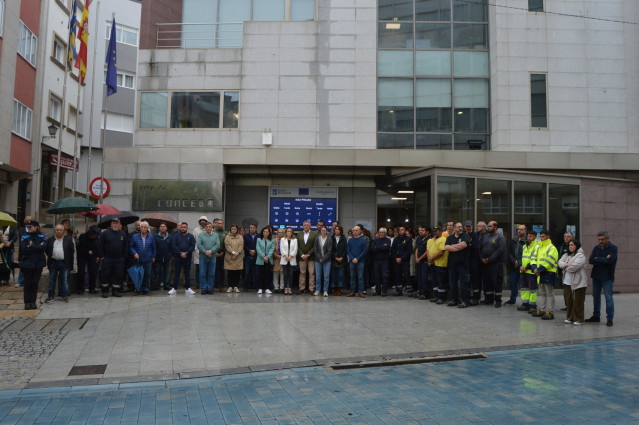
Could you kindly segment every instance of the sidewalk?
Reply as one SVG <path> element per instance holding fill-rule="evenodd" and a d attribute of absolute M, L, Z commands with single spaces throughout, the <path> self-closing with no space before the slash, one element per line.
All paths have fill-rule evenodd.
<path fill-rule="evenodd" d="M 624 294 L 615 296 L 615 325 L 610 328 L 601 323 L 577 327 L 563 323 L 564 314 L 558 311 L 554 321 L 542 321 L 507 305 L 498 310 L 491 306 L 480 306 L 464 309 L 451 308 L 409 298 L 369 297 L 365 300 L 341 297 L 283 296 L 279 295 L 259 297 L 254 293 L 185 296 L 182 290 L 177 296 L 168 296 L 163 292 L 155 292 L 149 297 L 141 296 L 103 299 L 94 295 L 73 295 L 68 304 L 60 301 L 42 305 L 37 321 L 68 319 L 90 319 L 79 329 L 61 330 L 63 338 L 40 367 L 32 371 L 27 383 L 0 382 L 0 389 L 45 387 L 184 379 L 332 364 L 422 357 L 624 339 L 639 338 L 639 294 Z M 586 297 L 586 316 L 592 312 L 592 298 Z M 563 305 L 562 297 L 557 294 L 557 310 Z M 90 370 L 72 369 L 78 366 L 91 366 Z"/>

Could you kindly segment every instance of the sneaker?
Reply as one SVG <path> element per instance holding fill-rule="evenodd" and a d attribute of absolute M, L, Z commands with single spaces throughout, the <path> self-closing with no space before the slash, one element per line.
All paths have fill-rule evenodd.
<path fill-rule="evenodd" d="M 574 323 L 573 321 L 573 325 L 576 326 L 580 326 L 584 323 L 575 321 Z"/>
<path fill-rule="evenodd" d="M 259 289 L 257 292 L 258 295 L 261 295 L 262 293 L 262 289 Z"/>
<path fill-rule="evenodd" d="M 234 287 L 233 290 L 235 293 L 240 293 L 240 291 L 238 287 Z"/>
<path fill-rule="evenodd" d="M 544 320 L 553 320 L 554 318 L 554 314 L 551 312 L 546 312 L 546 314 L 541 317 L 543 321 Z"/>
<path fill-rule="evenodd" d="M 516 301 L 510 300 L 510 299 L 503 304 L 508 305 L 515 305 L 516 303 Z"/>
<path fill-rule="evenodd" d="M 443 304 L 444 304 L 444 300 L 440 298 L 438 298 L 436 302 L 436 304 L 440 305 Z"/>
<path fill-rule="evenodd" d="M 315 291 L 313 295 L 315 296 L 319 296 L 320 294 L 320 292 L 319 291 Z"/>
<path fill-rule="evenodd" d="M 568 324 L 572 324 L 573 322 L 573 321 L 569 319 L 565 319 L 567 320 L 564 320 L 564 323 Z M 574 322 L 577 323 L 579 322 Z"/>
<path fill-rule="evenodd" d="M 168 293 L 168 295 L 175 295 L 176 293 L 176 291 L 173 287 Z"/>
<path fill-rule="evenodd" d="M 53 299 L 55 298 L 49 297 L 48 297 L 45 301 L 45 303 L 49 303 L 55 300 Z"/>
<path fill-rule="evenodd" d="M 479 303 L 480 302 L 476 299 L 472 299 L 470 302 L 470 306 L 477 306 Z"/>
<path fill-rule="evenodd" d="M 328 297 L 328 292 L 326 291 L 324 291 L 323 295 L 324 297 Z"/>
<path fill-rule="evenodd" d="M 68 297 L 63 297 L 63 301 L 66 303 L 68 303 L 69 300 Z"/>
<path fill-rule="evenodd" d="M 606 324 L 606 326 L 611 327 L 613 326 L 613 320 L 612 318 L 608 318 Z"/>
<path fill-rule="evenodd" d="M 226 293 L 232 293 L 233 291 L 233 289 L 234 288 L 230 287 L 226 290 Z"/>
<path fill-rule="evenodd" d="M 185 294 L 188 295 L 194 295 L 195 293 L 191 288 L 187 288 L 185 291 Z"/>
<path fill-rule="evenodd" d="M 205 295 L 209 292 L 207 290 L 201 290 L 201 295 Z"/>
<path fill-rule="evenodd" d="M 466 303 L 462 301 L 457 307 L 458 308 L 464 308 L 468 307 L 468 303 L 467 305 Z"/>
<path fill-rule="evenodd" d="M 585 322 L 592 323 L 599 323 L 601 318 L 593 316 L 585 320 Z"/>
<path fill-rule="evenodd" d="M 265 294 L 269 295 L 267 294 L 272 294 L 272 290 L 271 292 L 268 288 L 267 290 L 266 288 L 265 293 Z"/>
<path fill-rule="evenodd" d="M 454 307 L 458 306 L 459 303 L 456 301 L 451 301 L 446 305 L 449 307 Z"/>

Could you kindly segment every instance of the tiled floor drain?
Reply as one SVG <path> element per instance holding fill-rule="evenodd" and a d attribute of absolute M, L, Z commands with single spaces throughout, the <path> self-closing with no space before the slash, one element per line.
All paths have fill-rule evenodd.
<path fill-rule="evenodd" d="M 74 366 L 69 373 L 68 376 L 96 375 L 100 374 L 104 374 L 104 373 L 108 365 L 86 365 L 84 366 Z"/>
<path fill-rule="evenodd" d="M 416 364 L 448 362 L 466 360 L 489 358 L 485 353 L 470 353 L 468 354 L 463 354 L 455 355 L 420 358 L 396 359 L 384 361 L 349 363 L 326 365 L 327 368 L 334 370 L 356 369 L 365 368 L 381 367 Z"/>

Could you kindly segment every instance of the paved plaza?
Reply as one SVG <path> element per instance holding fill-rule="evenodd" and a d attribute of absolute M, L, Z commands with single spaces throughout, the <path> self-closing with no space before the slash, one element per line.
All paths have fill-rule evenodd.
<path fill-rule="evenodd" d="M 69 303 L 57 301 L 42 305 L 37 318 L 0 319 L 0 423 L 212 423 L 506 423 L 523 422 L 586 423 L 639 423 L 639 399 L 636 363 L 639 352 L 639 293 L 615 296 L 615 325 L 589 324 L 579 327 L 563 324 L 563 313 L 557 311 L 555 321 L 542 321 L 506 305 L 500 309 L 485 305 L 460 310 L 404 297 L 353 299 L 344 297 L 280 296 L 258 296 L 253 293 L 184 296 L 183 290 L 174 297 L 156 291 L 149 297 L 102 298 L 92 295 L 72 296 Z M 479 359 L 389 366 L 394 363 L 440 360 L 475 353 Z M 592 312 L 592 298 L 586 297 L 586 315 Z M 349 365 L 377 367 L 338 370 Z M 564 304 L 560 294 L 556 294 L 558 309 Z"/>

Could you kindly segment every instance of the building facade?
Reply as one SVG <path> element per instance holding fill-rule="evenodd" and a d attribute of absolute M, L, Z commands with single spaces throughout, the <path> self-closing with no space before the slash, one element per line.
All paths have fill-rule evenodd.
<path fill-rule="evenodd" d="M 630 0 L 559 2 L 520 1 L 513 5 L 455 0 L 360 0 L 348 2 L 333 0 L 275 0 L 270 2 L 217 0 L 209 2 L 160 0 L 142 4 L 138 66 L 136 127 L 133 147 L 105 147 L 105 177 L 111 181 L 110 203 L 121 209 L 133 209 L 141 215 L 160 209 L 194 225 L 201 213 L 239 223 L 249 218 L 263 224 L 274 221 L 284 204 L 294 220 L 306 218 L 304 202 L 325 206 L 324 195 L 335 201 L 337 217 L 346 228 L 361 222 L 372 228 L 388 223 L 433 224 L 444 221 L 497 219 L 505 236 L 512 237 L 515 224 L 550 228 L 557 244 L 563 231 L 573 231 L 591 250 L 597 230 L 606 229 L 619 246 L 618 289 L 637 290 L 630 278 L 635 270 L 627 259 L 639 252 L 639 246 L 627 236 L 639 193 L 639 144 L 636 131 L 638 67 L 639 5 Z"/>

